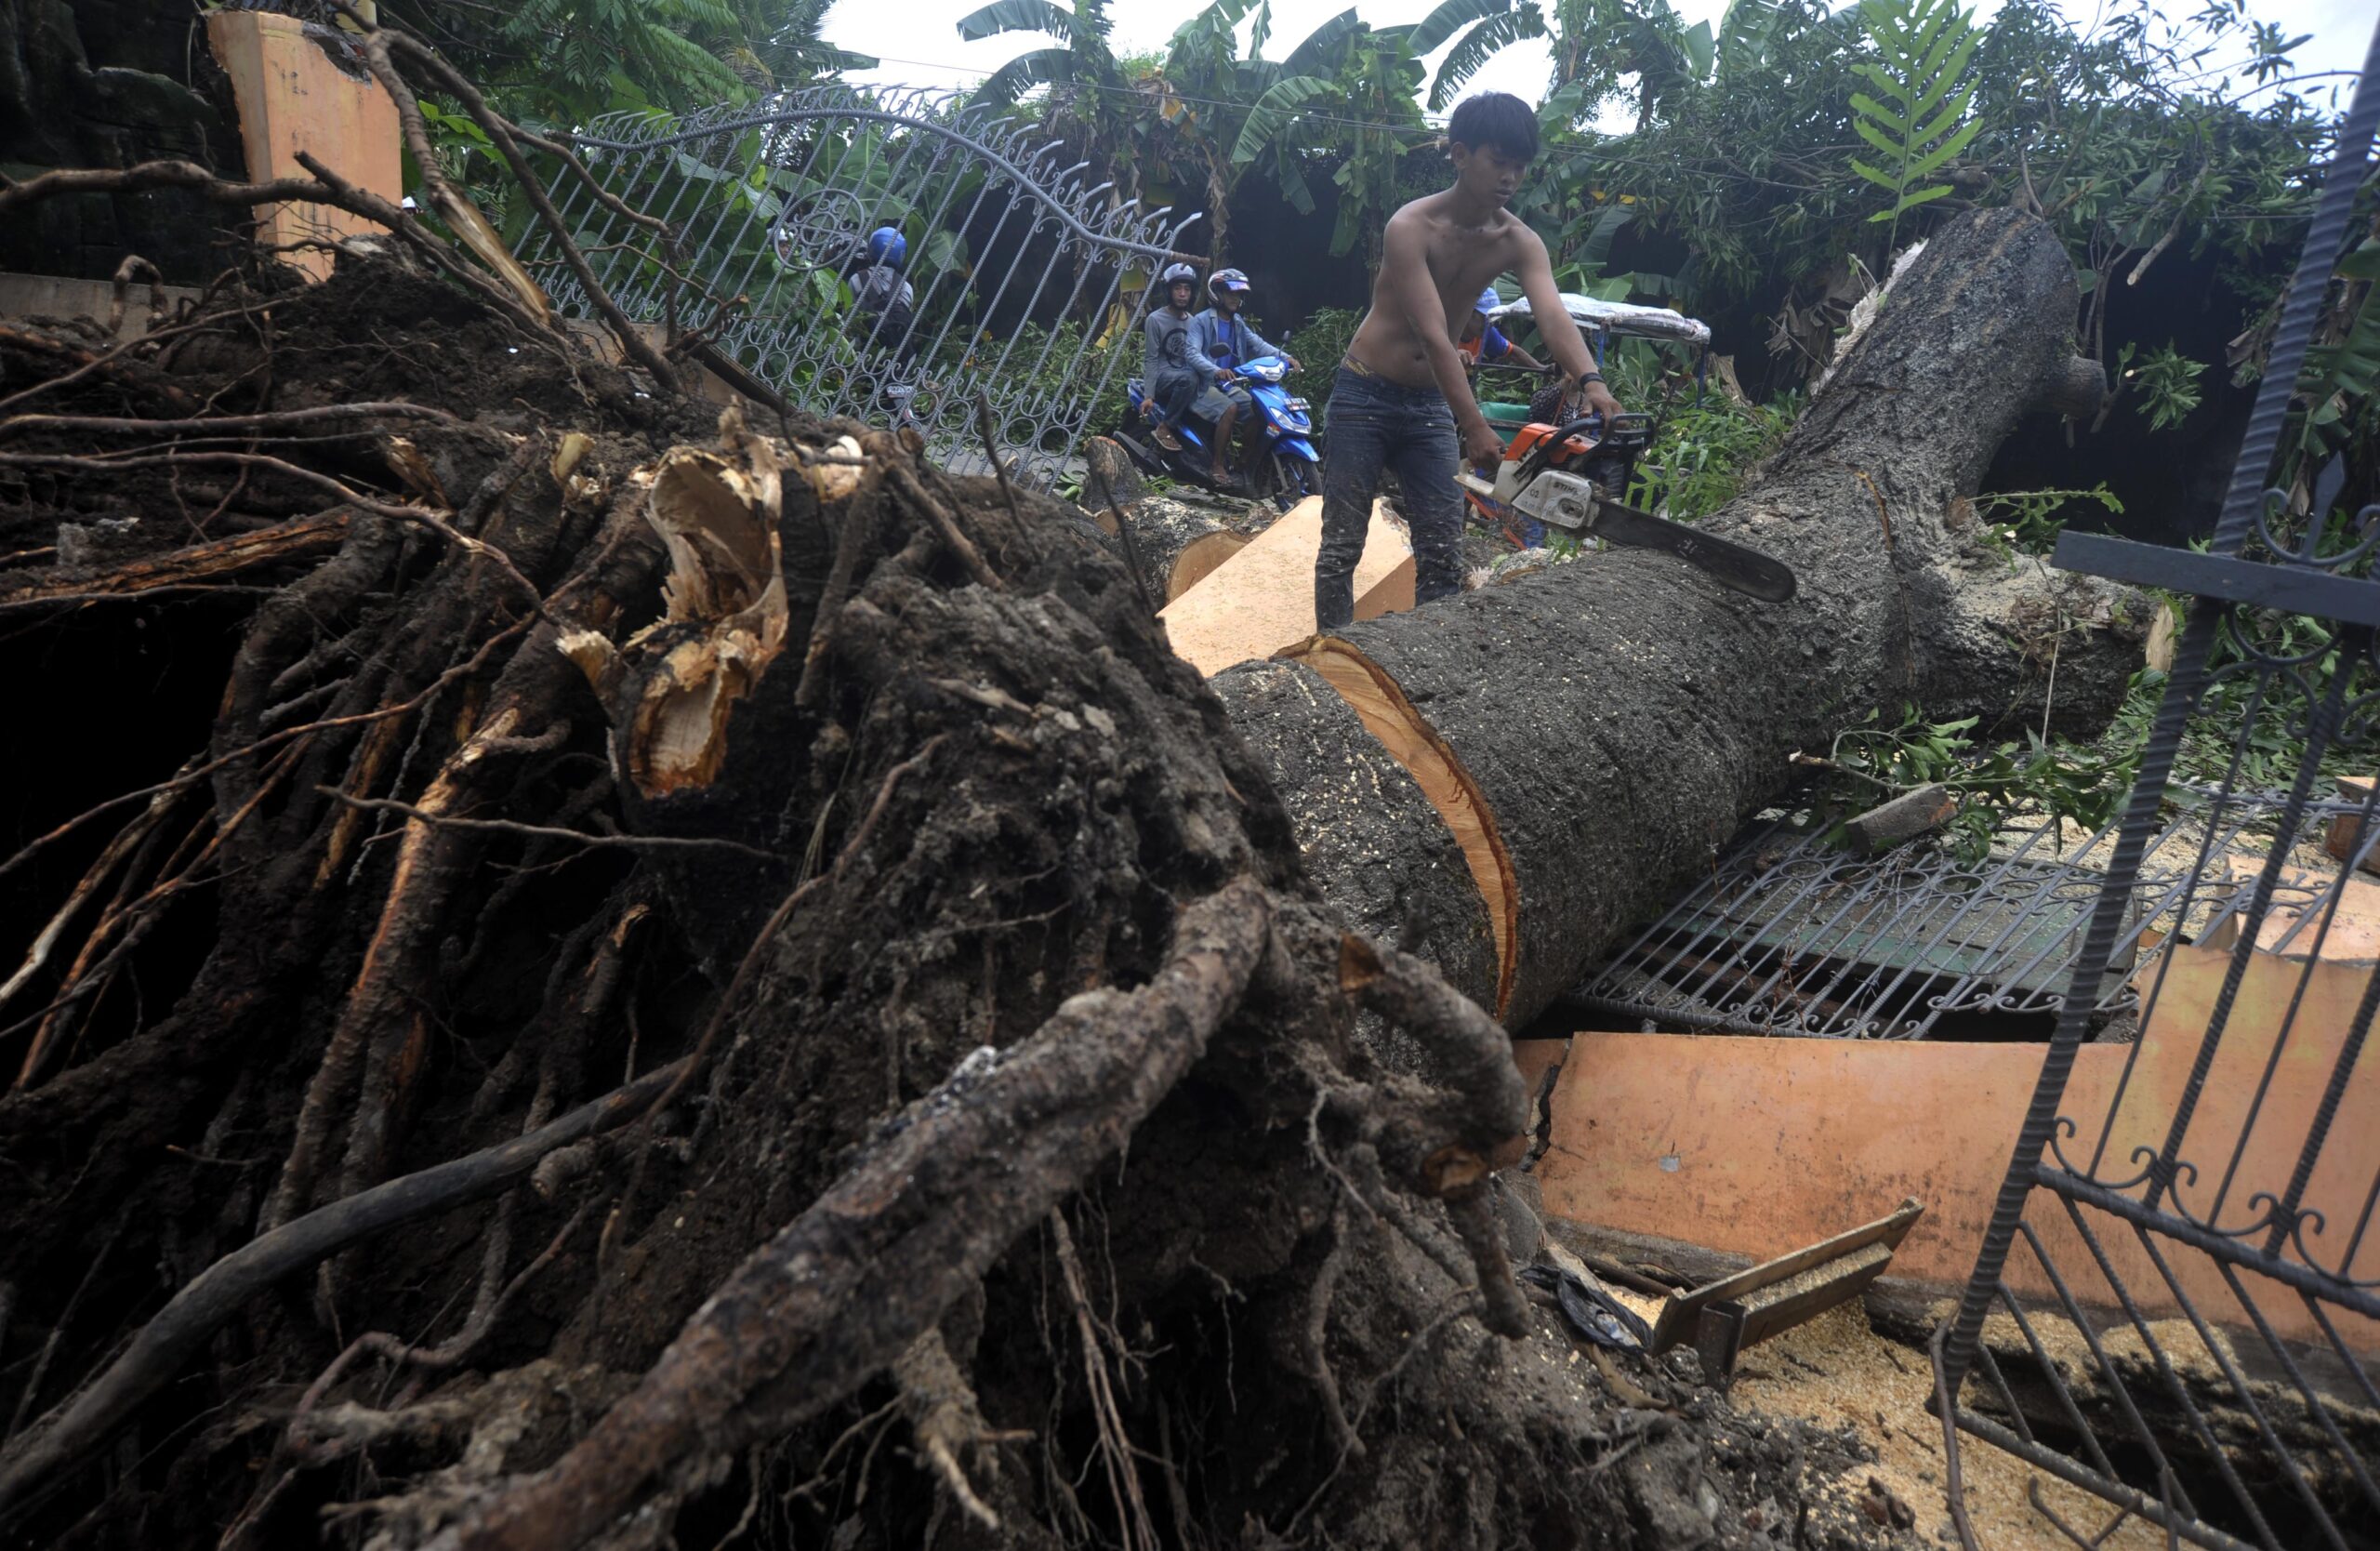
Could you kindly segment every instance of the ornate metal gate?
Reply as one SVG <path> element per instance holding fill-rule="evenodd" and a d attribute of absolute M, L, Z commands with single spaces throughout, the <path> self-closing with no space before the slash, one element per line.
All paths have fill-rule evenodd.
<path fill-rule="evenodd" d="M 683 116 L 615 113 L 570 139 L 610 199 L 564 176 L 549 191 L 598 280 L 633 321 L 660 332 L 696 336 L 814 415 L 918 428 L 939 460 L 959 470 L 984 465 L 978 399 L 987 402 L 999 455 L 1015 477 L 1047 487 L 1086 431 L 1122 404 L 1120 364 L 1138 351 L 1135 312 L 1145 278 L 1170 258 L 1187 221 L 1122 198 L 1025 125 L 932 90 L 872 91 L 836 83 L 774 97 L 756 108 L 716 108 Z M 566 315 L 592 316 L 588 298 L 541 227 L 518 254 Z M 902 234 L 905 260 L 877 271 L 868 235 L 888 225 Z M 666 235 L 631 218 L 631 210 L 666 224 Z"/>
<path fill-rule="evenodd" d="M 2380 1519 L 2380 1058 L 2365 1056 L 2380 1000 L 2380 941 L 2353 902 L 2376 891 L 2357 870 L 2380 852 L 2380 800 L 2368 792 L 2345 814 L 2334 862 L 2307 830 L 2330 776 L 2372 767 L 2380 727 L 2379 508 L 2334 516 L 2340 475 L 2334 464 L 2302 504 L 2266 485 L 2292 395 L 2353 218 L 2380 109 L 2378 36 L 2330 166 L 2211 550 L 2202 555 L 2069 533 L 2059 543 L 2058 564 L 2192 595 L 2188 619 L 2064 1007 L 1976 1266 L 1957 1312 L 1935 1337 L 1939 1399 L 1957 1425 L 2176 1536 L 2211 1547 L 2370 1546 Z M 2142 975 L 2140 1041 L 2085 1083 L 2074 1080 L 2096 991 L 2110 964 L 2186 736 L 2212 706 L 2237 724 L 2197 723 L 2204 739 L 2228 746 L 2229 774 L 2214 788 L 2172 948 Z M 2305 746 L 2285 798 L 2264 811 L 2268 842 L 2262 863 L 2224 872 L 2205 866 L 2214 838 L 2245 802 L 2241 774 L 2258 740 L 2279 728 Z M 2318 865 L 2328 886 L 2314 903 L 2288 903 Z M 2096 1547 L 2116 1529 L 2077 1531 L 2059 1524 L 2081 1546 Z"/>

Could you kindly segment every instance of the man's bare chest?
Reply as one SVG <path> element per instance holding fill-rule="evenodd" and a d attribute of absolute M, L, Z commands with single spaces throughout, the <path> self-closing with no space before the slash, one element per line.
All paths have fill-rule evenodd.
<path fill-rule="evenodd" d="M 1509 243 L 1500 235 L 1449 228 L 1432 233 L 1424 251 L 1433 284 L 1451 318 L 1458 311 L 1466 312 L 1483 288 L 1514 265 Z"/>

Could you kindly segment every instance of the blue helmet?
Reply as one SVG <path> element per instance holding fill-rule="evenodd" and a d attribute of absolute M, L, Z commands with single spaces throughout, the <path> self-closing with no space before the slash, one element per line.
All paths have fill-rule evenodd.
<path fill-rule="evenodd" d="M 1502 305 L 1501 297 L 1495 286 L 1491 285 L 1484 289 L 1474 305 L 1474 310 L 1482 313 L 1487 313 Z"/>
<path fill-rule="evenodd" d="M 907 246 L 906 239 L 896 228 L 887 225 L 876 229 L 867 239 L 866 251 L 871 263 L 899 268 L 905 261 Z"/>

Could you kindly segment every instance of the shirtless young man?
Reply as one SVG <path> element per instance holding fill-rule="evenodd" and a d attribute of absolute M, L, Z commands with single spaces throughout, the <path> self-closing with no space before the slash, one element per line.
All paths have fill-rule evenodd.
<path fill-rule="evenodd" d="M 1506 208 L 1540 146 L 1535 113 L 1516 97 L 1493 93 L 1471 97 L 1459 106 L 1447 127 L 1454 186 L 1402 206 L 1386 224 L 1384 257 L 1368 310 L 1338 371 L 1329 406 L 1323 476 L 1323 531 L 1314 582 L 1318 630 L 1330 632 L 1353 620 L 1353 576 L 1361 558 L 1379 475 L 1385 466 L 1399 476 L 1415 555 L 1417 603 L 1456 593 L 1461 587 L 1461 499 L 1453 477 L 1458 465 L 1492 469 L 1502 447 L 1476 404 L 1454 338 L 1486 286 L 1507 272 L 1518 278 L 1546 345 L 1585 411 L 1620 412 L 1560 299 L 1542 240 Z"/>

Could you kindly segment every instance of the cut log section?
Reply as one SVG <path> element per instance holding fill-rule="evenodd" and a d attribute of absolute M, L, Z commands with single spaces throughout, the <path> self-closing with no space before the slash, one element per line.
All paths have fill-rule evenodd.
<path fill-rule="evenodd" d="M 1873 855 L 1941 828 L 1957 816 L 1957 803 L 1943 785 L 1937 783 L 1922 787 L 1845 821 L 1846 840 L 1864 855 Z"/>
<path fill-rule="evenodd" d="M 1168 603 L 1180 597 L 1251 541 L 1251 535 L 1219 528 L 1194 540 L 1183 548 L 1166 579 L 1166 594 Z"/>
<path fill-rule="evenodd" d="M 1457 754 L 1418 712 L 1394 681 L 1356 649 L 1335 638 L 1317 637 L 1292 649 L 1291 657 L 1315 669 L 1355 713 L 1365 728 L 1412 779 L 1454 840 L 1485 908 L 1497 965 L 1494 1007 L 1501 1013 L 1509 999 L 1519 912 L 1519 889 L 1493 813 Z"/>
<path fill-rule="evenodd" d="M 1305 664 L 1257 661 L 1214 678 L 1210 683 L 1262 765 L 1291 802 L 1306 863 L 1318 877 L 1329 880 L 1333 903 L 1350 926 L 1437 963 L 1459 987 L 1494 986 L 1500 962 L 1499 928 L 1491 920 L 1475 869 L 1412 767 L 1394 758 L 1356 709 L 1363 697 L 1344 698 Z"/>
<path fill-rule="evenodd" d="M 1673 555 L 1620 549 L 1291 646 L 1260 633 L 1192 635 L 1185 605 L 1235 595 L 1225 583 L 1257 550 L 1246 550 L 1166 613 L 1179 652 L 1210 669 L 1270 650 L 1284 660 L 1221 674 L 1214 684 L 1263 759 L 1280 760 L 1282 740 L 1249 720 L 1258 707 L 1326 693 L 1341 697 L 1371 736 L 1337 761 L 1349 776 L 1316 791 L 1311 760 L 1276 766 L 1276 783 L 1323 890 L 1359 931 L 1395 938 L 1405 921 L 1485 921 L 1492 951 L 1443 933 L 1441 971 L 1510 1027 L 1523 1026 L 1575 983 L 1613 938 L 1704 868 L 1736 829 L 1793 779 L 1790 758 L 1876 708 L 1915 702 L 1934 716 L 2039 721 L 2055 658 L 2055 721 L 2094 732 L 2121 702 L 2149 613 L 2092 578 L 1980 564 L 1945 519 L 2026 412 L 2074 406 L 2072 269 L 2053 231 L 2031 217 L 1995 210 L 1948 222 L 1895 286 L 1894 303 L 1854 348 L 1754 485 L 1703 524 L 1772 553 L 1796 570 L 1802 590 L 1791 603 L 1764 604 L 1729 592 Z M 1347 821 L 1340 788 L 1398 790 L 1391 766 L 1434 813 L 1438 843 L 1461 855 L 1461 871 L 1416 864 L 1431 848 L 1366 831 L 1353 842 L 1331 831 Z M 1234 681 L 1262 672 L 1264 696 Z M 1407 800 L 1395 822 L 1422 824 Z M 1418 897 L 1455 888 L 1469 901 Z"/>
<path fill-rule="evenodd" d="M 1113 533 L 1115 524 L 1109 509 L 1127 507 L 1147 496 L 1146 484 L 1122 446 L 1110 437 L 1094 436 L 1085 445 L 1085 474 L 1080 505 L 1104 527 Z"/>
<path fill-rule="evenodd" d="M 1159 611 L 1175 652 L 1210 677 L 1236 664 L 1263 658 L 1314 634 L 1316 619 L 1314 604 L 1314 568 L 1321 536 L 1321 497 L 1310 497 Z M 1387 516 L 1384 504 L 1375 503 L 1367 546 L 1355 577 L 1355 615 L 1359 620 L 1412 609 L 1414 602 L 1414 564 L 1402 529 Z"/>
<path fill-rule="evenodd" d="M 1266 524 L 1265 516 L 1233 516 L 1215 509 L 1154 494 L 1111 510 L 1108 518 L 1130 527 L 1134 551 L 1152 591 L 1170 603 L 1246 545 Z"/>

